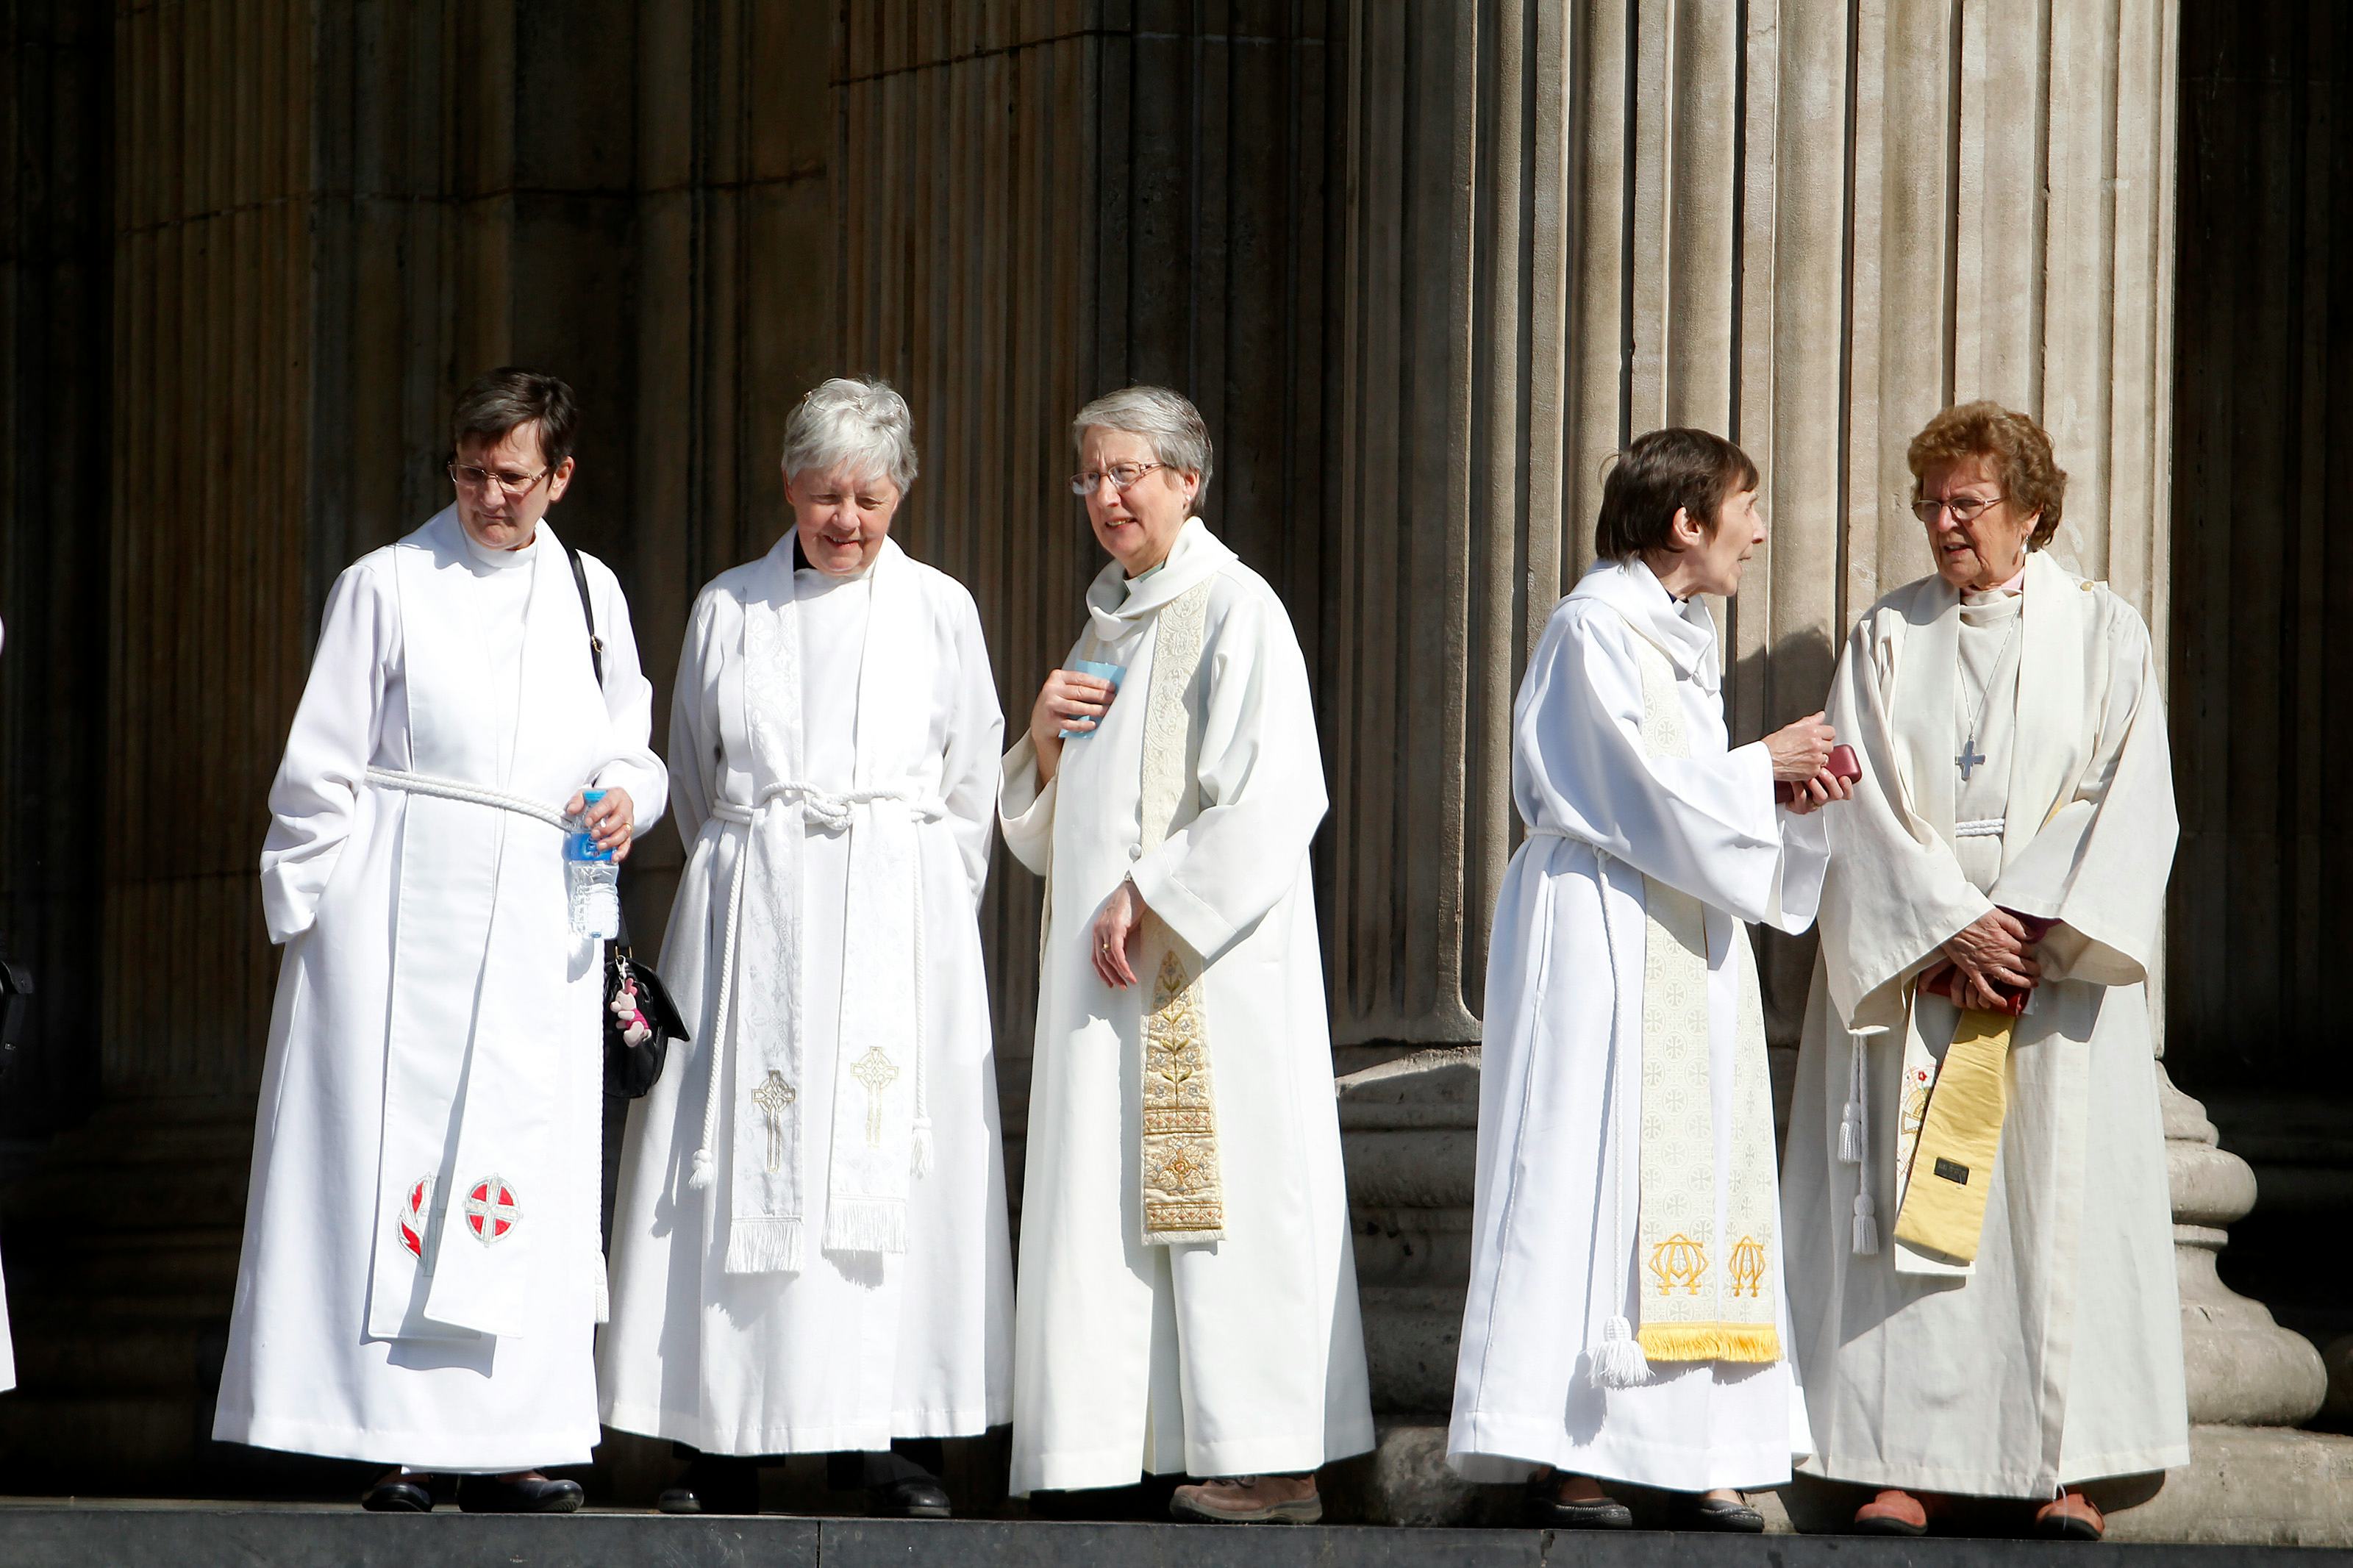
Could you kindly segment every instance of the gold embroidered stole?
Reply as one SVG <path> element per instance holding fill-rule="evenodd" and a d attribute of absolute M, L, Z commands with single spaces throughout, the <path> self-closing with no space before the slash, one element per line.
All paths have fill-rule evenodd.
<path fill-rule="evenodd" d="M 1729 955 L 1739 986 L 1725 1227 L 1716 1227 L 1717 1183 L 1711 1058 L 1707 907 L 1689 894 L 1644 876 L 1646 928 L 1641 1033 L 1637 1340 L 1651 1361 L 1778 1362 L 1778 1293 L 1768 1293 L 1778 1218 L 1771 1109 L 1760 995 L 1745 928 L 1735 920 Z M 1663 654 L 1638 636 L 1643 703 L 1641 734 L 1645 752 L 1654 758 L 1686 758 L 1689 752 L 1673 673 Z"/>
<path fill-rule="evenodd" d="M 1143 1240 L 1147 1246 L 1217 1241 L 1225 1237 L 1214 1091 L 1200 959 L 1158 916 L 1146 912 L 1142 928 L 1140 979 L 1151 988 L 1142 1027 L 1141 1188 Z M 1192 741 L 1198 725 L 1190 697 L 1203 655 L 1209 582 L 1203 582 L 1160 610 L 1148 693 L 1142 767 L 1141 826 L 1143 853 L 1156 848 L 1197 804 Z"/>

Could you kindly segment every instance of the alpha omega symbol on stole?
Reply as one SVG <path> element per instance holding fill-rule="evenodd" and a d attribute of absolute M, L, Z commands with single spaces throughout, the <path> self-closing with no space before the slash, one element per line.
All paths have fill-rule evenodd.
<path fill-rule="evenodd" d="M 852 1074 L 868 1090 L 867 1140 L 870 1147 L 881 1147 L 882 1131 L 881 1094 L 899 1075 L 899 1070 L 878 1046 L 873 1046 L 852 1065 Z"/>
<path fill-rule="evenodd" d="M 1707 1268 L 1704 1246 L 1678 1233 L 1654 1246 L 1651 1267 L 1657 1280 L 1659 1295 L 1670 1295 L 1679 1284 L 1691 1295 L 1698 1295 L 1701 1279 Z"/>
<path fill-rule="evenodd" d="M 504 1238 L 519 1222 L 522 1213 L 512 1188 L 494 1173 L 476 1183 L 469 1192 L 464 1206 L 470 1229 L 486 1247 Z"/>

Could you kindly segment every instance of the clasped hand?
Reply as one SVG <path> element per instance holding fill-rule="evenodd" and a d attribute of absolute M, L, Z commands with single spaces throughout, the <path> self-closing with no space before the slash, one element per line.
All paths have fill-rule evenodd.
<path fill-rule="evenodd" d="M 1956 973 L 1952 986 L 1952 1002 L 1965 1009 L 2001 1010 L 2004 1006 L 1999 985 L 2016 991 L 2031 991 L 2041 980 L 2040 965 L 2031 955 L 2026 928 L 2013 914 L 1994 907 L 1941 944 L 1947 964 Z"/>
<path fill-rule="evenodd" d="M 1773 778 L 1796 785 L 1788 807 L 1794 815 L 1804 816 L 1831 802 L 1851 799 L 1854 782 L 1826 771 L 1830 753 L 1838 742 L 1835 731 L 1824 721 L 1825 714 L 1820 710 L 1766 737 L 1764 742 L 1773 763 Z"/>

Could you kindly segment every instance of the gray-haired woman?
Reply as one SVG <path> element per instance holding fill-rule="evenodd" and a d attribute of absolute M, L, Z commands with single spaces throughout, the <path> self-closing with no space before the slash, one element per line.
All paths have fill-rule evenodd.
<path fill-rule="evenodd" d="M 976 1433 L 1009 1416 L 1011 1278 L 999 1121 L 976 910 L 987 869 L 1001 718 L 974 599 L 954 580 L 911 559 L 887 534 L 917 468 L 911 415 L 882 382 L 833 379 L 807 395 L 788 424 L 781 467 L 795 525 L 765 557 L 719 575 L 694 605 L 673 698 L 670 767 L 687 854 L 660 965 L 693 1037 L 629 1118 L 614 1226 L 612 1318 L 600 1346 L 602 1411 L 607 1426 L 690 1445 L 700 1456 L 661 1501 L 666 1511 L 755 1511 L 757 1457 L 822 1451 L 836 1456 L 835 1485 L 868 1485 L 886 1515 L 942 1517 L 949 1510 L 928 1440 Z"/>
<path fill-rule="evenodd" d="M 1177 1516 L 1218 1522 L 1313 1521 L 1322 1513 L 1314 1471 L 1373 1442 L 1307 847 L 1326 804 L 1304 660 L 1281 599 L 1191 512 L 1211 471 L 1210 440 L 1194 405 L 1167 388 L 1137 386 L 1098 398 L 1074 418 L 1075 490 L 1110 561 L 1086 594 L 1086 630 L 1062 668 L 1048 674 L 1024 737 L 1005 759 L 998 805 L 1009 848 L 1048 881 L 1027 1171 L 1011 1488 L 1015 1495 L 1131 1485 L 1140 1471 L 1192 1473 L 1170 1503 Z"/>

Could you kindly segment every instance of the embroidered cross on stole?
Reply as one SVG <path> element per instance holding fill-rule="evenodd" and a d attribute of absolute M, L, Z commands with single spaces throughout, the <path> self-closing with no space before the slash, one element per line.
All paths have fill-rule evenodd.
<path fill-rule="evenodd" d="M 1141 1147 L 1142 1237 L 1146 1245 L 1212 1242 L 1224 1237 L 1221 1173 L 1201 959 L 1155 915 L 1146 913 L 1142 930 L 1140 977 L 1150 988 L 1143 1019 Z M 1198 724 L 1189 698 L 1202 661 L 1209 583 L 1204 582 L 1160 610 L 1148 693 L 1141 786 L 1142 849 L 1147 854 L 1163 843 L 1197 795 L 1190 741 Z"/>

